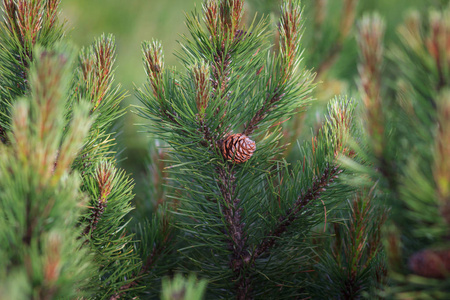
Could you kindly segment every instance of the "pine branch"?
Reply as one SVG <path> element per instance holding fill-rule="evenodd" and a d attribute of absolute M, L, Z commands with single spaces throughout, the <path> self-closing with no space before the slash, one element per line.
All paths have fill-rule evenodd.
<path fill-rule="evenodd" d="M 111 296 L 109 300 L 116 300 L 120 299 L 125 295 L 126 291 L 134 287 L 138 286 L 145 276 L 148 275 L 161 257 L 167 250 L 173 238 L 172 229 L 170 222 L 168 218 L 164 216 L 162 220 L 162 228 L 160 229 L 158 228 L 159 233 L 163 236 L 163 239 L 152 245 L 152 249 L 150 253 L 145 260 L 145 261 L 139 272 L 135 274 L 131 274 L 131 278 L 128 283 L 121 286 L 118 290 L 118 292 Z"/>
<path fill-rule="evenodd" d="M 173 72 L 158 73 L 162 55 L 154 45 L 144 46 L 144 60 L 149 81 L 146 91 L 138 91 L 145 108 L 139 110 L 142 116 L 155 122 L 157 134 L 173 147 L 173 166 L 168 167 L 185 194 L 180 193 L 174 196 L 181 204 L 173 210 L 179 221 L 178 225 L 182 231 L 181 238 L 186 240 L 186 247 L 181 247 L 178 253 L 186 253 L 187 262 L 180 267 L 192 270 L 194 266 L 215 277 L 212 292 L 225 289 L 229 296 L 233 295 L 239 299 L 250 299 L 259 292 L 252 289 L 260 283 L 252 281 L 261 270 L 252 262 L 253 227 L 245 224 L 258 224 L 257 216 L 260 212 L 254 206 L 254 199 L 266 196 L 267 185 L 266 174 L 275 165 L 271 158 L 280 151 L 278 143 L 280 137 L 277 131 L 270 132 L 261 140 L 253 141 L 246 135 L 282 116 L 293 114 L 293 108 L 303 103 L 308 96 L 311 79 L 306 70 L 300 75 L 301 82 L 294 82 L 294 75 L 299 67 L 301 24 L 299 20 L 301 13 L 299 1 L 286 1 L 283 6 L 285 12 L 280 30 L 283 34 L 281 41 L 281 54 L 274 59 L 264 40 L 266 26 L 262 22 L 245 30 L 240 24 L 241 1 L 205 1 L 203 8 L 206 31 L 202 28 L 198 16 L 188 17 L 187 24 L 193 39 L 186 38 L 180 58 L 187 70 L 186 75 Z M 206 247 L 216 263 L 212 264 L 199 249 Z M 175 75 L 180 75 L 181 79 L 175 79 Z"/>
<path fill-rule="evenodd" d="M 99 106 L 108 91 L 110 90 L 113 77 L 113 65 L 115 61 L 115 49 L 114 38 L 111 36 L 102 35 L 89 50 L 85 51 L 83 50 L 80 56 L 80 66 L 85 86 L 87 96 L 93 104 L 93 112 Z"/>
<path fill-rule="evenodd" d="M 80 184 L 78 175 L 72 172 L 70 166 L 81 147 L 91 124 L 87 106 L 80 104 L 73 107 L 73 119 L 80 123 L 65 123 L 61 117 L 67 104 L 67 91 L 70 78 L 71 52 L 62 48 L 51 51 L 35 49 L 35 63 L 30 67 L 29 85 L 30 91 L 27 98 L 12 104 L 11 144 L 1 145 L 0 172 L 1 181 L 0 212 L 1 216 L 0 241 L 5 264 L 0 273 L 2 296 L 14 300 L 14 287 L 19 282 L 22 298 L 51 299 L 84 296 L 87 279 L 92 275 L 93 265 L 88 252 L 81 247 L 81 241 L 77 238 L 81 232 L 77 224 L 82 211 L 83 196 L 79 189 Z M 64 156 L 58 155 L 62 150 L 67 150 Z M 65 124 L 68 134 L 63 135 Z M 10 280 L 8 286 L 3 284 Z"/>
<path fill-rule="evenodd" d="M 215 0 L 207 0 L 203 6 L 204 20 L 207 28 L 211 35 L 212 43 L 214 48 L 213 59 L 210 63 L 211 74 L 210 81 L 212 86 L 211 99 L 215 99 L 218 95 L 221 99 L 225 99 L 224 104 L 226 107 L 229 94 L 228 90 L 230 81 L 232 56 L 238 44 L 250 34 L 241 30 L 241 24 L 243 12 L 243 0 L 230 0 L 222 1 L 218 4 Z M 225 110 L 221 117 L 221 121 L 225 118 L 226 112 Z M 216 117 L 220 110 L 218 107 L 214 116 Z"/>
<path fill-rule="evenodd" d="M 326 73 L 334 64 L 341 53 L 345 39 L 348 37 L 355 20 L 356 10 L 356 6 L 359 0 L 344 0 L 343 7 L 341 14 L 341 20 L 339 28 L 339 35 L 336 41 L 321 63 L 317 69 L 317 78 L 321 78 L 321 75 Z M 322 16 L 319 17 L 323 18 Z"/>
<path fill-rule="evenodd" d="M 59 6 L 59 1 L 49 0 L 50 1 L 2 0 L 2 8 L 4 17 L 4 21 L 0 29 L 0 58 L 0 93 L 1 97 L 0 106 L 0 120 L 1 126 L 5 131 L 10 131 L 10 114 L 11 106 L 18 96 L 25 94 L 29 86 L 28 74 L 31 63 L 35 58 L 33 52 L 36 45 L 40 45 L 42 47 L 49 48 L 62 37 L 62 27 L 57 21 L 55 10 Z M 7 140 L 6 136 L 2 136 L 2 140 Z"/>
<path fill-rule="evenodd" d="M 146 72 L 147 75 L 152 88 L 153 95 L 160 105 L 160 109 L 167 120 L 179 127 L 182 125 L 176 120 L 176 114 L 166 101 L 165 96 L 165 92 L 163 75 L 164 67 L 164 58 L 161 45 L 158 41 L 154 41 L 151 43 L 143 43 L 142 48 L 144 55 L 144 60 Z"/>
<path fill-rule="evenodd" d="M 277 103 L 281 101 L 292 83 L 290 81 L 298 66 L 300 53 L 300 43 L 302 32 L 302 10 L 298 2 L 294 0 L 290 0 L 283 3 L 282 8 L 279 28 L 280 42 L 280 53 L 279 57 L 280 63 L 276 66 L 277 70 L 281 75 L 277 77 L 270 77 L 268 81 L 277 81 L 268 85 L 275 85 L 274 90 L 267 93 L 261 108 L 257 111 L 250 121 L 244 125 L 245 129 L 242 133 L 248 136 L 259 128 L 259 124 L 263 121 L 267 114 L 273 110 Z"/>
<path fill-rule="evenodd" d="M 342 11 L 340 15 L 341 22 L 339 28 L 339 35 L 334 44 L 327 53 L 318 67 L 316 72 L 317 74 L 316 79 L 319 80 L 335 63 L 342 51 L 343 46 L 345 41 L 348 37 L 350 33 L 355 21 L 356 11 L 356 7 L 359 0 L 343 0 L 343 6 Z M 324 15 L 324 7 L 323 0 L 319 0 L 321 1 L 316 1 L 318 6 L 316 9 L 317 13 L 315 19 L 316 23 L 321 24 L 323 23 Z"/>
<path fill-rule="evenodd" d="M 227 91 L 230 79 L 230 66 L 233 50 L 245 37 L 246 33 L 239 29 L 242 16 L 243 1 L 237 0 L 221 1 L 218 9 L 216 2 L 211 1 L 207 1 L 204 7 L 204 12 L 206 25 L 211 34 L 222 32 L 219 36 L 224 39 L 216 41 L 216 52 L 214 55 L 214 60 L 211 65 L 212 99 L 219 95 L 224 99 L 228 98 Z M 251 292 L 250 280 L 243 272 L 250 260 L 250 255 L 246 244 L 247 234 L 244 230 L 244 226 L 241 215 L 240 200 L 235 196 L 236 186 L 235 182 L 236 178 L 231 165 L 217 167 L 217 171 L 219 180 L 219 188 L 223 201 L 220 205 L 226 222 L 226 233 L 229 240 L 229 248 L 232 253 L 229 264 L 234 274 L 237 299 L 247 299 Z M 223 141 L 216 142 L 201 119 L 200 124 L 200 128 L 203 132 L 206 143 L 210 145 L 210 150 L 215 151 L 216 147 L 221 145 Z M 197 91 L 203 91 L 206 99 L 208 90 L 204 85 L 208 74 L 204 68 L 197 71 L 196 74 L 203 72 L 202 80 L 196 80 Z M 220 19 L 220 23 L 214 19 L 218 12 Z M 229 48 L 227 47 L 230 40 L 234 44 Z M 199 109 L 201 114 L 205 109 Z M 214 115 L 216 118 L 219 108 Z M 225 116 L 225 112 L 221 119 L 222 121 Z M 223 104 L 227 106 L 227 100 Z M 202 108 L 202 104 L 198 107 Z"/>
<path fill-rule="evenodd" d="M 288 230 L 290 226 L 306 208 L 310 203 L 320 198 L 322 192 L 324 192 L 331 182 L 332 183 L 343 170 L 338 166 L 329 165 L 324 170 L 320 177 L 316 178 L 310 188 L 299 196 L 291 208 L 286 211 L 285 214 L 279 217 L 277 224 L 274 229 L 272 229 L 260 243 L 253 254 L 253 260 L 258 258 L 269 250 L 275 245 L 277 240 L 282 234 Z"/>
<path fill-rule="evenodd" d="M 114 85 L 115 42 L 113 35 L 102 35 L 90 47 L 82 49 L 78 61 L 78 66 L 71 96 L 72 102 L 89 102 L 91 114 L 96 118 L 83 148 L 72 167 L 81 172 L 83 181 L 82 190 L 91 197 L 82 220 L 86 223 L 83 232 L 85 239 L 85 246 L 94 254 L 97 265 L 97 271 L 93 276 L 89 288 L 102 297 L 109 297 L 119 292 L 121 287 L 128 284 L 132 280 L 131 275 L 139 270 L 141 262 L 133 246 L 133 235 L 127 232 L 126 225 L 131 221 L 126 219 L 127 214 L 134 208 L 131 206 L 133 182 L 122 170 L 117 169 L 113 150 L 114 134 L 110 129 L 114 121 L 124 113 L 124 109 L 119 106 L 125 94 L 121 90 L 120 85 Z"/>
<path fill-rule="evenodd" d="M 207 1 L 204 5 L 204 12 L 206 25 L 211 34 L 220 32 L 220 36 L 214 36 L 214 40 L 220 37 L 224 40 L 215 41 L 216 52 L 214 56 L 214 60 L 211 64 L 211 79 L 208 70 L 204 63 L 193 68 L 197 98 L 197 105 L 199 113 L 199 129 L 203 134 L 203 145 L 209 145 L 210 150 L 214 151 L 222 142 L 217 142 L 204 122 L 204 113 L 210 98 L 214 99 L 218 96 L 225 98 L 230 78 L 230 69 L 233 47 L 228 48 L 228 44 L 231 38 L 235 46 L 245 37 L 243 32 L 239 28 L 241 19 L 243 2 L 239 0 L 235 1 L 221 1 L 219 7 L 215 1 Z M 247 236 L 244 230 L 241 215 L 240 200 L 235 198 L 236 180 L 231 165 L 216 167 L 219 180 L 219 188 L 223 202 L 221 206 L 227 227 L 226 232 L 229 242 L 229 248 L 232 253 L 229 264 L 235 275 L 237 295 L 237 299 L 245 299 L 250 293 L 250 280 L 243 275 L 243 269 L 249 261 L 249 253 L 246 247 Z M 211 95 L 209 95 L 208 81 L 211 81 Z M 218 23 L 216 19 L 217 13 L 220 18 Z M 213 116 L 217 116 L 218 110 Z M 221 120 L 226 116 L 222 115 Z M 224 105 L 228 105 L 225 100 Z"/>
<path fill-rule="evenodd" d="M 361 55 L 361 62 L 358 67 L 360 78 L 359 88 L 363 99 L 368 122 L 368 128 L 376 156 L 381 158 L 385 142 L 384 139 L 383 117 L 381 97 L 381 71 L 383 60 L 383 49 L 384 23 L 377 14 L 372 17 L 368 16 L 362 19 L 358 27 L 358 44 Z"/>
<path fill-rule="evenodd" d="M 21 0 L 17 1 L 11 0 L 3 0 L 3 10 L 5 14 L 5 25 L 9 32 L 11 39 L 17 39 L 19 44 L 14 45 L 17 56 L 22 67 L 21 78 L 26 81 L 28 67 L 33 58 L 32 48 L 38 43 L 38 40 L 44 40 L 46 35 L 53 32 L 52 31 L 57 25 L 56 21 L 57 15 L 57 10 L 60 3 L 60 0 L 40 1 L 33 1 Z"/>
<path fill-rule="evenodd" d="M 346 263 L 341 269 L 346 273 L 345 284 L 341 291 L 344 299 L 351 299 L 359 296 L 362 290 L 366 288 L 362 280 L 361 275 L 372 268 L 380 269 L 380 265 L 372 267 L 374 259 L 382 251 L 381 236 L 381 230 L 383 225 L 387 218 L 387 209 L 374 213 L 373 190 L 365 196 L 361 194 L 357 194 L 352 204 L 351 211 L 351 216 L 349 220 L 349 224 L 348 232 L 349 240 L 345 242 L 345 246 L 344 251 Z M 381 286 L 385 278 L 377 278 Z M 334 254 L 343 250 L 336 248 Z"/>
<path fill-rule="evenodd" d="M 82 49 L 79 56 L 75 80 L 73 84 L 74 93 L 71 96 L 72 101 L 77 102 L 87 101 L 91 103 L 91 112 L 96 116 L 95 121 L 91 129 L 89 138 L 73 167 L 81 172 L 83 176 L 94 174 L 97 164 L 102 161 L 107 157 L 110 158 L 115 153 L 111 150 L 114 145 L 114 139 L 115 133 L 109 131 L 115 120 L 116 120 L 125 113 L 125 108 L 121 108 L 120 104 L 126 94 L 121 91 L 120 85 L 114 85 L 115 41 L 113 35 L 102 35 L 89 47 Z"/>
<path fill-rule="evenodd" d="M 237 299 L 246 299 L 251 292 L 250 280 L 243 271 L 250 260 L 250 255 L 246 244 L 247 234 L 244 230 L 244 224 L 242 223 L 240 201 L 235 195 L 236 186 L 235 182 L 236 178 L 231 165 L 217 167 L 217 171 L 219 180 L 219 188 L 223 201 L 220 205 L 226 222 L 226 232 L 229 243 L 228 247 L 232 254 L 230 258 L 229 265 L 234 274 Z M 211 65 L 211 78 L 212 86 L 211 99 L 215 99 L 219 94 L 222 99 L 228 97 L 226 91 L 227 91 L 230 78 L 230 66 L 233 50 L 233 46 L 227 49 L 226 47 L 228 40 L 232 38 L 236 46 L 241 40 L 245 38 L 245 33 L 238 29 L 240 24 L 243 2 L 241 1 L 221 1 L 219 8 L 220 22 L 216 22 L 213 16 L 217 13 L 217 4 L 209 0 L 204 6 L 204 11 L 207 28 L 213 33 L 221 31 L 223 35 L 223 41 L 217 41 L 216 52 L 214 55 L 214 60 Z M 203 66 L 195 69 L 197 94 L 202 91 L 202 101 L 197 97 L 197 104 L 199 108 L 200 116 L 200 129 L 204 135 L 204 144 L 209 146 L 210 150 L 213 151 L 224 142 L 222 141 L 217 142 L 204 124 L 203 117 L 207 104 L 208 88 L 205 86 L 209 73 Z M 217 116 L 218 109 L 213 116 Z M 225 116 L 225 112 L 221 119 L 222 121 Z M 228 105 L 226 100 L 223 105 Z"/>

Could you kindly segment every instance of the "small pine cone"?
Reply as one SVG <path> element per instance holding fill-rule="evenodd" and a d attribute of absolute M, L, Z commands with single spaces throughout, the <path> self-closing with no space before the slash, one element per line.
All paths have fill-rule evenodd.
<path fill-rule="evenodd" d="M 433 278 L 442 279 L 450 276 L 450 250 L 423 250 L 412 255 L 409 260 L 409 268 L 417 275 L 429 278 Z"/>
<path fill-rule="evenodd" d="M 256 148 L 255 142 L 253 141 L 247 136 L 243 134 L 233 134 L 226 137 L 222 144 L 222 153 L 225 159 L 230 160 L 236 163 L 242 163 L 250 159 L 254 152 Z"/>

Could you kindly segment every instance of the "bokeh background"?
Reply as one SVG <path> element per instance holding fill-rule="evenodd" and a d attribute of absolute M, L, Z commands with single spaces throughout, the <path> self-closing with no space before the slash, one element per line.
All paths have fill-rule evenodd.
<path fill-rule="evenodd" d="M 201 1 L 185 0 L 154 1 L 141 0 L 65 0 L 61 4 L 63 17 L 67 20 L 67 35 L 80 47 L 90 45 L 94 39 L 104 33 L 112 33 L 116 38 L 117 53 L 116 70 L 116 80 L 127 90 L 129 95 L 123 104 L 127 106 L 138 103 L 133 95 L 134 86 L 141 86 L 145 80 L 145 75 L 142 63 L 141 42 L 145 40 L 157 39 L 162 41 L 165 49 L 167 64 L 176 66 L 177 62 L 173 53 L 177 46 L 178 35 L 186 32 L 184 24 L 184 13 L 201 5 Z M 144 153 L 147 141 L 146 134 L 137 135 L 138 127 L 134 125 L 139 121 L 135 114 L 127 113 L 124 118 L 120 142 L 126 145 L 126 155 L 129 159 L 140 158 Z M 127 165 L 138 163 L 136 160 Z"/>
<path fill-rule="evenodd" d="M 185 14 L 194 10 L 201 11 L 202 0 L 63 0 L 61 4 L 62 8 L 62 17 L 67 20 L 67 35 L 80 47 L 89 45 L 103 33 L 115 34 L 117 46 L 116 79 L 128 92 L 128 96 L 123 105 L 127 106 L 127 112 L 121 121 L 121 133 L 118 138 L 118 148 L 123 150 L 119 155 L 121 165 L 135 178 L 136 184 L 135 192 L 137 206 L 146 201 L 146 191 L 149 187 L 146 175 L 148 160 L 149 137 L 138 124 L 145 122 L 133 113 L 133 105 L 139 104 L 134 95 L 134 87 L 141 87 L 145 81 L 145 75 L 142 65 L 140 44 L 143 40 L 161 39 L 165 52 L 166 64 L 181 67 L 174 54 L 180 47 L 177 41 L 181 39 L 179 35 L 188 34 L 184 22 Z M 355 81 L 358 56 L 352 30 L 343 43 L 335 61 L 325 76 L 321 76 L 316 89 L 317 107 L 323 106 L 332 97 L 337 94 L 349 94 L 357 97 Z M 415 9 L 421 10 L 434 0 L 359 0 L 356 12 L 356 21 L 364 14 L 376 11 L 385 19 L 387 27 L 385 42 L 387 46 L 397 39 L 396 28 L 410 10 Z M 322 45 L 313 45 L 321 32 L 316 31 L 313 21 L 314 17 L 313 12 L 318 0 L 304 0 L 306 23 L 305 31 L 306 67 L 318 69 L 333 45 L 326 45 L 328 38 L 319 40 Z M 251 20 L 254 13 L 258 12 L 259 16 L 268 15 L 271 20 L 276 20 L 280 0 L 247 0 L 246 5 L 247 12 L 246 19 Z M 333 30 L 337 31 L 341 22 L 350 16 L 334 14 L 334 10 L 342 10 L 342 0 L 329 0 L 324 2 L 329 15 L 324 21 L 327 26 L 329 35 L 333 38 Z M 321 120 L 314 120 L 316 114 L 312 113 L 307 127 Z"/>

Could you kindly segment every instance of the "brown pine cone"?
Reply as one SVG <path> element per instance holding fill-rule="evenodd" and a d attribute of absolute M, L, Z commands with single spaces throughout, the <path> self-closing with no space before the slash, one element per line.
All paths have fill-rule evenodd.
<path fill-rule="evenodd" d="M 247 136 L 243 134 L 233 134 L 226 137 L 222 144 L 222 153 L 225 159 L 230 160 L 236 163 L 242 163 L 250 159 L 254 152 L 256 148 L 256 143 Z"/>
<path fill-rule="evenodd" d="M 416 253 L 411 256 L 409 260 L 409 268 L 416 274 L 424 277 L 442 279 L 450 276 L 450 250 L 431 250 L 427 249 Z"/>

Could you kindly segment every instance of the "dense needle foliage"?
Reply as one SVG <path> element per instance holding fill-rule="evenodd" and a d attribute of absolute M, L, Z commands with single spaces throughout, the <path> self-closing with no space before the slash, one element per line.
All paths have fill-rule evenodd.
<path fill-rule="evenodd" d="M 64 27 L 58 19 L 59 0 L 3 0 L 3 18 L 0 33 L 0 280 L 0 299 L 363 299 L 449 299 L 450 247 L 448 241 L 450 217 L 450 6 L 444 1 L 435 1 L 427 13 L 411 12 L 398 30 L 398 39 L 385 46 L 386 23 L 379 14 L 359 15 L 357 0 L 318 0 L 303 7 L 300 0 L 281 0 L 278 23 L 270 17 L 246 14 L 244 0 L 205 0 L 200 11 L 185 16 L 189 36 L 182 36 L 177 57 L 182 69 L 167 66 L 161 42 L 154 40 L 141 43 L 147 84 L 135 91 L 142 105 L 135 107 L 153 141 L 150 151 L 148 201 L 136 212 L 137 220 L 131 223 L 133 180 L 116 165 L 116 123 L 125 111 L 120 105 L 126 94 L 115 81 L 115 37 L 105 34 L 80 51 L 66 41 Z M 359 61 L 353 68 L 357 88 L 345 95 L 327 97 L 327 105 L 315 104 L 327 96 L 342 55 Z"/>

